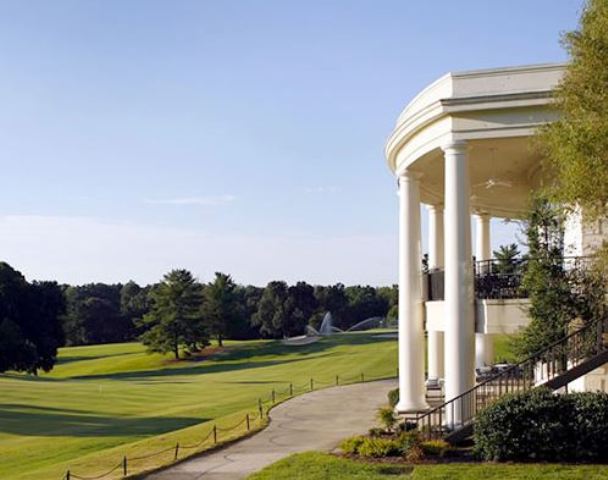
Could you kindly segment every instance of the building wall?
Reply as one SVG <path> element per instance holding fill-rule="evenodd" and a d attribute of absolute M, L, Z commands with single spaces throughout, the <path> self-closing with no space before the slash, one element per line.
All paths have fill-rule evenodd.
<path fill-rule="evenodd" d="M 608 223 L 605 219 L 592 222 L 583 222 L 581 227 L 582 231 L 581 238 L 582 236 L 582 256 L 591 255 L 599 249 L 605 241 L 608 241 Z"/>

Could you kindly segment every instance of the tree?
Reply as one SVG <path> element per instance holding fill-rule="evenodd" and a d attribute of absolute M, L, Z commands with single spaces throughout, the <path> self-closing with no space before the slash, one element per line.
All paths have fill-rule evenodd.
<path fill-rule="evenodd" d="M 50 371 L 55 363 L 58 347 L 62 345 L 64 340 L 61 325 L 61 317 L 65 310 L 65 300 L 61 288 L 54 282 L 36 282 L 29 284 L 21 274 L 4 262 L 0 262 L 0 372 L 10 370 L 21 371 L 36 374 L 39 369 Z"/>
<path fill-rule="evenodd" d="M 522 286 L 527 293 L 530 303 L 529 309 L 530 323 L 516 339 L 514 345 L 519 357 L 525 358 L 539 351 L 567 335 L 569 323 L 577 316 L 577 303 L 573 296 L 570 281 L 563 260 L 563 219 L 561 211 L 545 199 L 536 199 L 525 225 L 525 231 L 530 257 L 522 279 Z"/>
<path fill-rule="evenodd" d="M 133 281 L 129 281 L 120 289 L 120 314 L 129 324 L 134 325 L 149 311 L 150 305 L 148 296 L 149 292 L 149 287 L 143 288 Z"/>
<path fill-rule="evenodd" d="M 343 284 L 337 283 L 338 284 L 327 286 L 316 286 L 314 293 L 319 305 L 319 312 L 313 319 L 311 323 L 315 328 L 319 327 L 322 319 L 325 312 L 331 312 L 333 318 L 336 324 L 341 325 L 343 317 L 347 314 L 348 302 Z"/>
<path fill-rule="evenodd" d="M 339 328 L 347 329 L 364 320 L 374 317 L 383 317 L 387 315 L 389 309 L 388 302 L 376 289 L 370 286 L 350 286 L 345 289 L 348 302 L 348 306 L 346 318 L 342 322 Z"/>
<path fill-rule="evenodd" d="M 84 298 L 77 310 L 80 321 L 86 333 L 86 344 L 98 344 L 120 342 L 128 339 L 131 328 L 128 322 L 123 319 L 117 304 L 106 298 L 94 296 Z"/>
<path fill-rule="evenodd" d="M 238 319 L 238 309 L 236 293 L 235 294 L 236 285 L 230 276 L 216 271 L 214 281 L 205 286 L 203 293 L 203 305 L 202 310 L 205 323 L 210 334 L 216 337 L 220 347 L 223 346 L 223 340 L 230 332 L 229 326 Z"/>
<path fill-rule="evenodd" d="M 286 303 L 288 296 L 288 288 L 286 283 L 282 281 L 271 281 L 265 288 L 258 304 L 258 308 L 252 319 L 252 324 L 260 327 L 260 331 L 263 335 L 275 338 L 283 336 L 284 337 L 288 336 L 288 329 L 287 324 L 288 317 L 286 309 Z"/>
<path fill-rule="evenodd" d="M 69 345 L 94 344 L 125 341 L 135 339 L 135 329 L 131 318 L 122 314 L 121 307 L 121 295 L 123 286 L 119 284 L 109 285 L 101 283 L 94 283 L 85 285 L 67 288 L 65 293 L 67 300 L 67 314 L 63 324 L 66 335 L 66 340 Z"/>
<path fill-rule="evenodd" d="M 287 323 L 283 328 L 287 332 L 288 336 L 292 336 L 305 333 L 306 328 L 312 315 L 319 306 L 314 294 L 314 288 L 306 282 L 300 281 L 295 285 L 288 288 L 285 306 L 286 318 Z"/>
<path fill-rule="evenodd" d="M 209 340 L 201 312 L 202 298 L 201 287 L 189 271 L 176 269 L 166 274 L 161 283 L 152 290 L 151 295 L 152 304 L 150 312 L 144 316 L 141 322 L 149 328 L 140 338 L 147 347 L 149 351 L 163 353 L 172 352 L 176 360 L 180 358 L 180 347 L 190 352 L 195 352 L 209 345 Z"/>
<path fill-rule="evenodd" d="M 567 33 L 562 40 L 571 58 L 563 78 L 555 93 L 555 105 L 561 117 L 542 129 L 539 143 L 546 159 L 546 165 L 554 176 L 551 191 L 553 200 L 565 205 L 580 206 L 589 220 L 605 217 L 608 212 L 608 3 L 604 0 L 588 0 L 584 8 L 578 30 Z"/>
<path fill-rule="evenodd" d="M 511 274 L 515 272 L 518 266 L 517 260 L 520 255 L 520 251 L 516 243 L 512 243 L 507 245 L 501 245 L 498 250 L 493 251 L 493 255 L 496 260 L 496 273 L 503 274 Z"/>
<path fill-rule="evenodd" d="M 236 303 L 238 311 L 237 316 L 229 326 L 228 338 L 235 339 L 247 339 L 260 338 L 259 328 L 252 324 L 252 318 L 257 310 L 259 301 L 262 295 L 264 289 L 250 285 L 245 286 L 237 285 L 235 289 Z"/>
<path fill-rule="evenodd" d="M 36 363 L 33 367 L 34 374 L 37 369 L 41 369 L 46 372 L 50 371 L 55 364 L 58 350 L 65 342 L 65 337 L 62 325 L 62 319 L 66 311 L 66 300 L 62 289 L 55 281 L 34 281 L 29 285 L 28 293 L 27 316 L 22 327 L 26 337 L 36 345 Z"/>

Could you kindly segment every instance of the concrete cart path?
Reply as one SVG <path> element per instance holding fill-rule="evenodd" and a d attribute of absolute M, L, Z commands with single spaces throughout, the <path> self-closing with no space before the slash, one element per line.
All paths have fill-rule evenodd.
<path fill-rule="evenodd" d="M 270 413 L 271 422 L 266 429 L 249 438 L 212 453 L 194 458 L 160 472 L 147 476 L 146 480 L 233 480 L 246 478 L 250 474 L 293 453 L 312 450 L 327 451 L 334 449 L 343 438 L 353 435 L 363 433 L 376 424 L 375 416 L 377 408 L 387 403 L 387 392 L 397 385 L 396 380 L 387 380 L 325 389 L 302 395 L 281 404 L 274 408 Z"/>

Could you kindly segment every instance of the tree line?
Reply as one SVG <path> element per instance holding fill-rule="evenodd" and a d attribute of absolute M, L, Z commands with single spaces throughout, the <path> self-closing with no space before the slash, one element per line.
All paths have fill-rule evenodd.
<path fill-rule="evenodd" d="M 397 315 L 397 287 L 345 286 L 341 284 L 322 286 L 299 282 L 291 286 L 283 281 L 272 281 L 265 287 L 237 284 L 230 275 L 217 272 L 211 282 L 201 283 L 188 270 L 171 270 L 156 284 L 141 286 L 132 281 L 122 284 L 93 283 L 79 286 L 61 285 L 56 282 L 27 282 L 23 275 L 6 263 L 0 262 L 0 371 L 14 370 L 35 373 L 39 370 L 49 371 L 55 363 L 58 348 L 62 346 L 86 345 L 140 340 L 152 351 L 173 353 L 176 358 L 198 352 L 214 339 L 221 345 L 225 339 L 279 338 L 304 334 L 308 325 L 318 328 L 326 311 L 331 312 L 336 327 L 346 329 L 369 317 Z"/>

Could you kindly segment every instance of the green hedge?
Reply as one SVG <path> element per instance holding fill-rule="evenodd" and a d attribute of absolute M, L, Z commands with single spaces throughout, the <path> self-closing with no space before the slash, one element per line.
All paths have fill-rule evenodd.
<path fill-rule="evenodd" d="M 500 461 L 597 461 L 608 460 L 608 393 L 594 393 L 554 394 L 549 389 L 537 389 L 523 394 L 507 395 L 480 413 L 476 419 L 474 436 L 476 453 L 485 460 Z"/>

